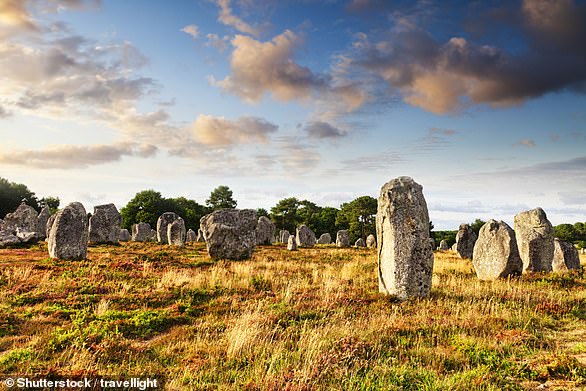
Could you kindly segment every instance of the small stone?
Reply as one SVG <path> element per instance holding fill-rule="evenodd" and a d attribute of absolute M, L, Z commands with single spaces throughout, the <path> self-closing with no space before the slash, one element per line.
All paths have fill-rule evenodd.
<path fill-rule="evenodd" d="M 10 246 L 17 245 L 21 243 L 21 241 L 16 235 L 9 232 L 8 231 L 0 230 L 0 247 L 5 247 Z"/>
<path fill-rule="evenodd" d="M 39 240 L 44 240 L 48 235 L 46 227 L 47 227 L 47 223 L 49 219 L 51 216 L 50 208 L 48 206 L 44 206 L 39 214 L 37 218 L 37 225 L 39 232 Z"/>
<path fill-rule="evenodd" d="M 329 233 L 323 233 L 317 241 L 317 244 L 322 244 L 326 245 L 331 244 L 331 237 Z"/>
<path fill-rule="evenodd" d="M 110 203 L 110 204 L 95 206 L 93 214 L 89 220 L 89 243 L 118 243 L 122 220 L 121 216 L 114 204 Z"/>
<path fill-rule="evenodd" d="M 475 233 L 468 224 L 461 224 L 457 233 L 456 238 L 456 251 L 459 257 L 466 259 L 471 259 L 473 256 L 474 245 L 477 239 L 477 235 Z"/>
<path fill-rule="evenodd" d="M 179 218 L 177 214 L 173 212 L 165 212 L 158 218 L 156 232 L 157 230 L 157 242 L 166 244 L 168 243 L 167 232 L 167 226 L 171 223 Z"/>
<path fill-rule="evenodd" d="M 355 247 L 366 247 L 366 245 L 365 241 L 361 238 L 359 238 L 355 243 Z"/>
<path fill-rule="evenodd" d="M 350 247 L 350 240 L 349 231 L 347 230 L 340 230 L 337 232 L 336 239 L 336 246 L 340 248 Z"/>
<path fill-rule="evenodd" d="M 145 242 L 151 240 L 152 236 L 152 231 L 149 223 L 141 222 L 132 225 L 132 241 L 139 242 Z"/>
<path fill-rule="evenodd" d="M 523 272 L 551 272 L 554 249 L 554 245 L 553 228 L 542 208 L 537 208 L 532 210 L 526 211 L 515 215 L 514 222 L 516 236 L 520 256 L 523 262 Z"/>
<path fill-rule="evenodd" d="M 366 240 L 366 244 L 368 248 L 376 248 L 376 239 L 374 235 L 373 234 L 369 234 Z"/>
<path fill-rule="evenodd" d="M 205 239 L 203 231 L 200 229 L 198 229 L 197 240 L 195 241 L 200 242 L 205 242 Z"/>
<path fill-rule="evenodd" d="M 287 246 L 287 250 L 289 251 L 293 251 L 297 250 L 297 242 L 295 236 L 291 235 L 290 235 L 288 239 Z"/>
<path fill-rule="evenodd" d="M 123 242 L 127 242 L 130 241 L 131 237 L 131 236 L 128 230 L 126 229 L 121 229 L 120 232 L 119 241 Z"/>
<path fill-rule="evenodd" d="M 440 241 L 439 250 L 441 250 L 446 251 L 450 249 L 450 248 L 447 241 L 444 239 Z"/>
<path fill-rule="evenodd" d="M 279 234 L 280 242 L 283 243 L 287 244 L 289 239 L 290 234 L 289 231 L 285 230 L 281 230 Z"/>
<path fill-rule="evenodd" d="M 557 272 L 565 272 L 571 270 L 580 270 L 580 261 L 578 251 L 576 247 L 571 243 L 554 238 L 554 254 L 552 264 L 552 271 Z"/>
<path fill-rule="evenodd" d="M 274 235 L 276 228 L 270 219 L 265 216 L 260 216 L 257 223 L 256 230 L 257 245 L 271 245 L 274 239 Z"/>
<path fill-rule="evenodd" d="M 180 247 L 184 246 L 185 242 L 186 233 L 184 220 L 180 217 L 167 225 L 167 244 Z"/>
<path fill-rule="evenodd" d="M 197 238 L 197 234 L 191 229 L 190 228 L 187 232 L 186 237 L 186 242 L 195 242 Z"/>

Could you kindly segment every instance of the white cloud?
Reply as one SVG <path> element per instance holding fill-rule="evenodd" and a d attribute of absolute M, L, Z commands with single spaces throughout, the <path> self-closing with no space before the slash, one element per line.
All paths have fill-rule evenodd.
<path fill-rule="evenodd" d="M 196 140 L 200 143 L 209 146 L 228 146 L 238 144 L 244 144 L 256 142 L 263 143 L 267 143 L 269 139 L 269 135 L 277 131 L 277 126 L 261 118 L 253 117 L 242 117 L 237 120 L 229 120 L 222 117 L 216 117 L 208 115 L 199 115 L 192 125 L 191 129 Z"/>
<path fill-rule="evenodd" d="M 181 31 L 191 36 L 194 40 L 198 38 L 199 36 L 199 30 L 198 26 L 194 24 L 191 24 L 186 26 L 179 31 Z"/>
<path fill-rule="evenodd" d="M 261 32 L 261 28 L 252 26 L 241 19 L 241 18 L 234 14 L 232 9 L 230 5 L 230 0 L 217 0 L 216 3 L 220 9 L 220 13 L 218 17 L 218 21 L 225 25 L 230 26 L 243 33 L 249 34 L 253 36 L 259 36 Z"/>

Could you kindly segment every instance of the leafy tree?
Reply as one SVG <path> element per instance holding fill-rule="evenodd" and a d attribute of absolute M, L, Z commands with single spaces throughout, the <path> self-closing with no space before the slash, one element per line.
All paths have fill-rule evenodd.
<path fill-rule="evenodd" d="M 54 197 L 48 196 L 50 197 L 44 197 L 39 201 L 39 205 L 41 208 L 45 206 L 48 206 L 52 215 L 53 214 L 58 210 L 60 204 L 60 200 L 58 197 Z"/>
<path fill-rule="evenodd" d="M 123 220 L 122 226 L 127 229 L 131 229 L 131 226 L 139 222 L 145 222 L 150 224 L 152 228 L 156 228 L 156 222 L 161 214 L 168 211 L 167 208 L 169 204 L 166 199 L 162 197 L 161 193 L 154 190 L 144 190 L 137 193 L 128 203 L 125 207 L 121 208 L 120 212 Z"/>
<path fill-rule="evenodd" d="M 166 202 L 168 211 L 174 212 L 183 218 L 187 229 L 192 229 L 196 231 L 199 229 L 201 216 L 202 217 L 210 211 L 206 207 L 197 203 L 196 201 L 188 199 L 184 197 L 178 197 L 180 198 L 167 199 Z"/>
<path fill-rule="evenodd" d="M 554 236 L 562 240 L 570 242 L 578 241 L 579 239 L 577 234 L 573 225 L 569 224 L 561 224 L 554 227 Z"/>
<path fill-rule="evenodd" d="M 481 228 L 486 222 L 482 220 L 477 218 L 474 222 L 470 224 L 471 229 L 475 232 L 478 237 L 479 232 Z"/>
<path fill-rule="evenodd" d="M 233 198 L 233 193 L 228 186 L 222 185 L 216 188 L 211 192 L 210 196 L 206 201 L 206 205 L 213 211 L 220 209 L 227 208 L 236 208 L 237 202 Z"/>
<path fill-rule="evenodd" d="M 375 225 L 375 221 L 377 210 L 377 201 L 375 198 L 368 196 L 361 196 L 348 203 L 343 203 L 338 214 L 337 225 L 344 226 L 349 229 L 351 243 L 360 238 L 364 239 L 370 234 L 375 234 L 376 230 Z"/>
<path fill-rule="evenodd" d="M 39 207 L 37 198 L 34 192 L 30 191 L 26 185 L 14 183 L 0 177 L 0 218 L 4 218 L 6 214 L 15 211 L 22 201 L 26 199 L 26 203 L 34 208 L 38 211 Z"/>
<path fill-rule="evenodd" d="M 294 232 L 297 226 L 301 221 L 298 211 L 301 202 L 296 197 L 291 197 L 280 200 L 275 206 L 271 208 L 270 215 L 271 220 L 275 223 L 278 230 L 284 229 L 290 232 Z"/>
<path fill-rule="evenodd" d="M 315 230 L 316 234 L 330 233 L 334 239 L 338 229 L 343 229 L 336 224 L 336 219 L 339 212 L 339 209 L 331 207 L 322 207 L 320 211 L 317 226 Z"/>
<path fill-rule="evenodd" d="M 302 224 L 306 224 L 314 233 L 318 234 L 319 230 L 320 218 L 321 207 L 312 202 L 307 200 L 299 201 L 299 207 L 297 213 Z"/>
<path fill-rule="evenodd" d="M 258 208 L 256 211 L 257 215 L 257 217 L 265 216 L 266 217 L 270 217 L 268 211 L 266 209 L 262 208 Z"/>

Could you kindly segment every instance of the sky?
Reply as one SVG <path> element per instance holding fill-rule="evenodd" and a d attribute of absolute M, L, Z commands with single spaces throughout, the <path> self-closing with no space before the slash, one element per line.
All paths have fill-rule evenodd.
<path fill-rule="evenodd" d="M 361 195 L 378 196 L 382 184 L 404 174 L 421 183 L 435 229 L 456 229 L 459 223 L 492 218 L 512 223 L 515 213 L 540 206 L 554 225 L 586 220 L 586 2 L 566 0 L 484 1 L 282 0 L 123 0 L 0 0 L 0 177 L 26 185 L 40 197 L 57 195 L 63 204 L 80 200 L 89 212 L 96 205 L 113 202 L 121 209 L 139 190 L 154 189 L 166 197 L 187 197 L 203 204 L 213 188 L 225 184 L 232 189 L 239 208 L 272 208 L 281 198 L 296 197 L 334 208 Z"/>

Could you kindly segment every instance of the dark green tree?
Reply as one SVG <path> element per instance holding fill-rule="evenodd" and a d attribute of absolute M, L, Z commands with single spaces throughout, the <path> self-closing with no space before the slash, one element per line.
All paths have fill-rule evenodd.
<path fill-rule="evenodd" d="M 45 206 L 48 206 L 52 215 L 53 214 L 58 210 L 60 204 L 60 200 L 58 197 L 54 197 L 48 196 L 50 197 L 44 197 L 40 200 L 39 201 L 39 205 L 41 208 Z"/>
<path fill-rule="evenodd" d="M 361 196 L 348 203 L 343 203 L 338 214 L 337 224 L 350 231 L 350 239 L 352 243 L 359 238 L 365 239 L 369 234 L 376 234 L 375 222 L 377 210 L 377 201 L 375 198 L 368 196 Z"/>
<path fill-rule="evenodd" d="M 197 232 L 200 226 L 200 221 L 201 217 L 208 213 L 208 209 L 204 206 L 197 203 L 196 201 L 188 199 L 184 197 L 178 197 L 180 198 L 167 199 L 166 202 L 168 206 L 166 211 L 174 212 L 183 218 L 185 222 L 186 229 L 192 229 Z"/>
<path fill-rule="evenodd" d="M 554 227 L 554 236 L 562 240 L 567 241 L 572 243 L 579 240 L 578 236 L 573 225 L 569 224 L 561 224 Z"/>
<path fill-rule="evenodd" d="M 275 206 L 271 208 L 270 215 L 271 220 L 275 223 L 278 230 L 286 229 L 290 232 L 294 232 L 301 219 L 298 214 L 300 202 L 297 198 L 291 197 L 280 200 Z"/>
<path fill-rule="evenodd" d="M 222 185 L 216 188 L 211 192 L 210 196 L 206 201 L 206 205 L 213 211 L 220 209 L 227 208 L 236 208 L 238 202 L 233 199 L 233 193 L 228 186 Z"/>
<path fill-rule="evenodd" d="M 321 208 L 314 203 L 308 200 L 304 200 L 299 202 L 299 207 L 297 211 L 298 216 L 301 224 L 307 225 L 313 232 L 319 235 L 322 232 L 319 232 L 320 216 Z"/>
<path fill-rule="evenodd" d="M 120 211 L 123 220 L 122 227 L 130 230 L 132 225 L 142 221 L 150 224 L 152 228 L 156 228 L 156 222 L 161 214 L 171 210 L 166 210 L 171 206 L 167 199 L 162 197 L 161 193 L 154 190 L 144 190 L 137 193 Z"/>
<path fill-rule="evenodd" d="M 267 210 L 263 208 L 259 208 L 256 210 L 257 216 L 258 217 L 265 216 L 270 218 L 269 214 Z"/>
<path fill-rule="evenodd" d="M 315 232 L 319 235 L 325 233 L 329 233 L 335 240 L 335 236 L 338 230 L 341 229 L 336 223 L 336 219 L 339 212 L 339 209 L 331 207 L 322 207 L 319 214 L 318 222 L 317 227 Z"/>
<path fill-rule="evenodd" d="M 0 177 L 0 218 L 4 218 L 7 213 L 14 212 L 24 199 L 26 203 L 39 211 L 39 207 L 37 198 L 34 192 L 30 191 L 26 185 L 12 182 Z"/>

